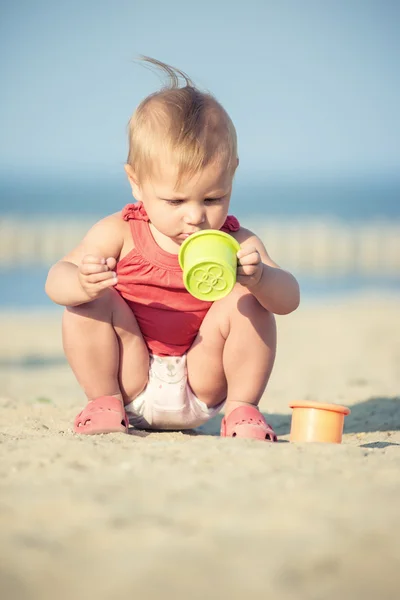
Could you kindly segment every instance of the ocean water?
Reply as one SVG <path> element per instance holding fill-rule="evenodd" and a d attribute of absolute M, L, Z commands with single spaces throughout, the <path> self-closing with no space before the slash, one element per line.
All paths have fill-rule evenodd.
<path fill-rule="evenodd" d="M 231 202 L 231 212 L 240 218 L 258 216 L 265 218 L 274 217 L 284 218 L 333 217 L 353 222 L 378 219 L 389 220 L 400 220 L 400 177 L 372 177 L 296 179 L 292 177 L 282 178 L 254 178 L 238 176 L 235 181 Z M 32 216 L 49 215 L 88 215 L 98 218 L 116 211 L 132 200 L 128 183 L 121 172 L 119 176 L 75 177 L 36 176 L 29 178 L 0 176 L 0 217 L 6 215 L 20 215 L 24 218 Z"/>
<path fill-rule="evenodd" d="M 265 180 L 238 178 L 235 183 L 230 212 L 242 220 L 247 218 L 253 222 L 255 218 L 266 221 L 270 218 L 290 219 L 333 218 L 349 223 L 381 221 L 400 221 L 400 178 L 361 178 L 305 180 L 285 179 Z M 127 203 L 133 201 L 128 184 L 122 175 L 117 177 L 98 176 L 93 178 L 65 177 L 44 177 L 22 178 L 0 177 L 0 236 L 2 216 L 15 216 L 24 220 L 49 216 L 58 219 L 64 216 L 91 217 L 95 220 L 118 210 Z M 0 308 L 11 308 L 22 309 L 28 307 L 52 308 L 52 304 L 43 291 L 47 268 L 39 268 L 0 269 Z M 357 277 L 335 278 L 300 278 L 303 296 L 306 300 L 354 293 L 363 290 L 378 290 L 385 293 L 400 292 L 400 273 L 398 278 L 370 279 Z"/>

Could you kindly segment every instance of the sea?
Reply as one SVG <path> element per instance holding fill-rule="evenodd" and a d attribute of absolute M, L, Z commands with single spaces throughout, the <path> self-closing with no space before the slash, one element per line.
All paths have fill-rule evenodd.
<path fill-rule="evenodd" d="M 371 176 L 365 174 L 360 176 L 308 178 L 291 176 L 285 177 L 242 176 L 236 179 L 232 196 L 230 213 L 235 215 L 243 222 L 267 222 L 272 219 L 286 221 L 325 219 L 334 219 L 349 224 L 384 222 L 400 222 L 400 176 Z M 95 221 L 119 209 L 127 203 L 133 201 L 128 184 L 122 174 L 117 176 L 99 173 L 94 176 L 71 175 L 21 176 L 2 174 L 0 178 L 0 236 L 2 219 L 9 217 L 32 221 L 33 226 L 42 217 L 58 219 L 65 217 Z M 50 309 L 54 307 L 43 291 L 48 268 L 42 267 L 14 269 L 10 266 L 0 269 L 0 309 L 24 309 L 29 308 Z M 361 277 L 349 278 L 309 277 L 305 276 L 300 279 L 303 299 L 310 300 L 325 298 L 333 298 L 366 290 L 388 293 L 400 293 L 400 272 L 398 277 L 373 279 Z"/>

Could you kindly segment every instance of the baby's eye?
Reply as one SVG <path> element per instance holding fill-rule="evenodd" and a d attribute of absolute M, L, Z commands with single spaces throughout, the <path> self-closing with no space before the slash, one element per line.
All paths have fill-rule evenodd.
<path fill-rule="evenodd" d="M 182 204 L 183 202 L 183 200 L 175 199 L 177 200 L 166 200 L 166 202 L 170 205 L 177 206 Z"/>
<path fill-rule="evenodd" d="M 210 204 L 219 202 L 224 199 L 221 197 L 219 198 L 205 198 L 204 200 L 205 202 Z"/>

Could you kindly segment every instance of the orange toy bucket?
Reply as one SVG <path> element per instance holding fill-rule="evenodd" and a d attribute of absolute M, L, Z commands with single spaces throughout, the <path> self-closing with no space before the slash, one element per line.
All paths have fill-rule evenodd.
<path fill-rule="evenodd" d="M 291 423 L 290 442 L 316 442 L 341 443 L 345 416 L 351 413 L 349 408 L 340 405 L 306 401 L 297 401 L 289 405 L 293 410 Z"/>

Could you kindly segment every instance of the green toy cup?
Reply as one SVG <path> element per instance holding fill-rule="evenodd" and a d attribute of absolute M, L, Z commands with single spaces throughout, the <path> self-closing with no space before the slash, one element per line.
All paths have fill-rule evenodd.
<path fill-rule="evenodd" d="M 236 282 L 237 259 L 236 255 L 240 248 L 239 244 L 233 237 L 226 233 L 218 230 L 203 230 L 189 236 L 180 247 L 179 256 L 179 263 L 183 271 L 183 278 L 186 289 L 196 298 L 206 301 L 216 301 L 230 293 Z"/>

